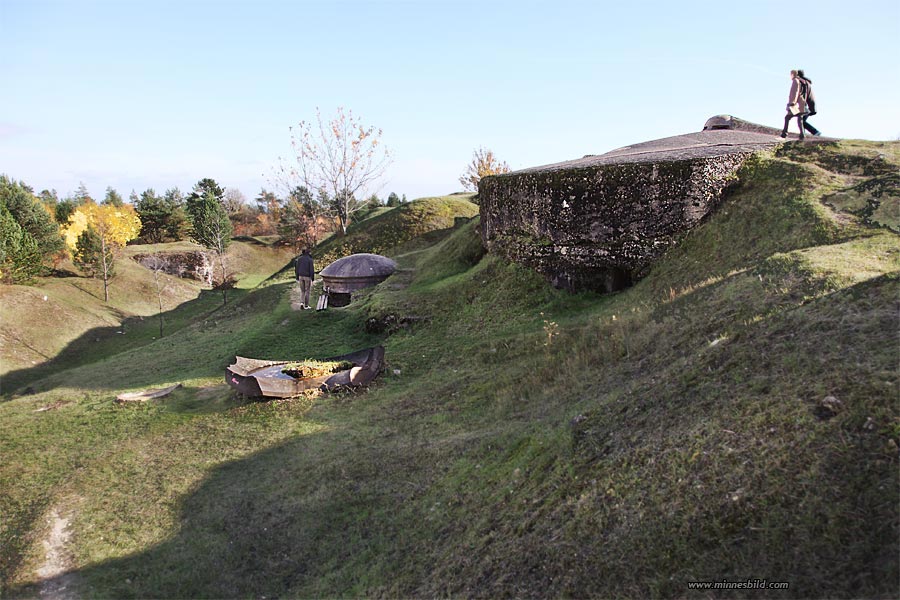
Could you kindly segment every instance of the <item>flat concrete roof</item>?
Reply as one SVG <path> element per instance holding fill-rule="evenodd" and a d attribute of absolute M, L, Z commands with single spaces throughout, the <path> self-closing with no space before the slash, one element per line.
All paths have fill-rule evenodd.
<path fill-rule="evenodd" d="M 578 159 L 520 170 L 515 173 L 556 170 L 614 164 L 635 163 L 646 163 L 712 157 L 736 153 L 752 152 L 777 146 L 787 140 L 780 137 L 780 130 L 752 123 L 726 115 L 719 115 L 708 120 L 706 124 L 724 128 L 709 129 L 635 144 L 616 149 L 601 155 L 591 155 Z M 798 139 L 798 134 L 789 134 L 787 141 Z M 806 136 L 807 140 L 824 140 L 825 138 Z"/>

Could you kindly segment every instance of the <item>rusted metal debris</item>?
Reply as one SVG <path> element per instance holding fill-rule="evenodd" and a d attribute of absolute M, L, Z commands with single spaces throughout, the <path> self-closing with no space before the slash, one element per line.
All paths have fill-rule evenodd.
<path fill-rule="evenodd" d="M 319 389 L 323 391 L 330 391 L 343 387 L 357 387 L 369 384 L 383 369 L 384 361 L 384 349 L 381 345 L 348 354 L 322 359 L 323 363 L 345 361 L 353 364 L 353 367 L 331 374 L 307 378 L 296 378 L 283 372 L 284 366 L 295 361 L 270 361 L 236 357 L 235 363 L 227 367 L 225 378 L 227 383 L 238 392 L 246 396 L 255 397 L 287 398 L 300 395 L 307 390 Z"/>

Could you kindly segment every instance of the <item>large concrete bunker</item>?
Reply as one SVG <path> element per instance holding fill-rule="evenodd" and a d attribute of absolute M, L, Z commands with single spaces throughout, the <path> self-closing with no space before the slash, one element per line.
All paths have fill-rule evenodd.
<path fill-rule="evenodd" d="M 571 290 L 617 291 L 645 276 L 653 262 L 717 206 L 725 189 L 743 163 L 755 152 L 781 144 L 780 131 L 723 114 L 707 120 L 703 131 L 628 146 L 600 155 L 483 178 L 479 185 L 482 240 L 486 248 L 542 273 L 555 287 Z"/>

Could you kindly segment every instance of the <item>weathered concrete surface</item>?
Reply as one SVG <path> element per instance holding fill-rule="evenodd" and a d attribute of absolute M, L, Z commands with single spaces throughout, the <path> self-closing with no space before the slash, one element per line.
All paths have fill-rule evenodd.
<path fill-rule="evenodd" d="M 203 282 L 209 285 L 213 285 L 213 271 L 212 262 L 208 254 L 201 251 L 185 252 L 164 252 L 149 254 L 136 254 L 132 258 L 143 266 L 152 270 L 158 270 L 165 273 L 182 278 L 188 278 Z"/>
<path fill-rule="evenodd" d="M 380 255 L 368 253 L 360 253 L 341 258 L 333 262 L 323 269 L 320 274 L 325 286 L 329 288 L 331 292 L 342 293 L 350 293 L 357 290 L 376 285 L 386 279 L 397 269 L 397 265 L 393 260 Z"/>
<path fill-rule="evenodd" d="M 675 243 L 719 204 L 723 191 L 741 165 L 752 153 L 784 143 L 777 130 L 721 115 L 718 128 L 628 146 L 600 155 L 483 178 L 479 185 L 482 242 L 489 251 L 498 252 L 545 275 L 554 286 L 573 291 L 588 289 L 607 292 L 624 288 L 646 274 L 653 261 Z"/>

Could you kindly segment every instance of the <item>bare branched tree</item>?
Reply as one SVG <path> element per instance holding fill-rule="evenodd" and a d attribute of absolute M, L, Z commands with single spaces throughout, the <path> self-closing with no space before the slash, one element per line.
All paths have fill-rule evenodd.
<path fill-rule="evenodd" d="M 246 198 L 240 190 L 236 188 L 226 188 L 224 194 L 222 202 L 226 212 L 230 215 L 234 215 L 240 213 L 245 208 L 246 202 Z"/>
<path fill-rule="evenodd" d="M 366 126 L 349 110 L 338 108 L 334 118 L 325 122 L 318 108 L 316 122 L 301 121 L 297 126 L 291 128 L 291 139 L 295 163 L 287 168 L 283 163 L 280 168 L 280 176 L 288 185 L 290 191 L 301 185 L 327 199 L 324 207 L 338 219 L 342 232 L 345 233 L 354 213 L 364 207 L 368 201 L 368 188 L 374 185 L 383 175 L 391 162 L 391 155 L 381 142 L 382 130 L 371 126 Z"/>
<path fill-rule="evenodd" d="M 163 312 L 162 293 L 165 289 L 166 285 L 166 281 L 162 276 L 165 272 L 166 260 L 158 254 L 153 254 L 142 261 L 142 264 L 153 272 L 156 292 L 158 301 L 159 331 L 159 337 L 163 338 L 163 328 L 164 324 L 163 317 Z"/>

